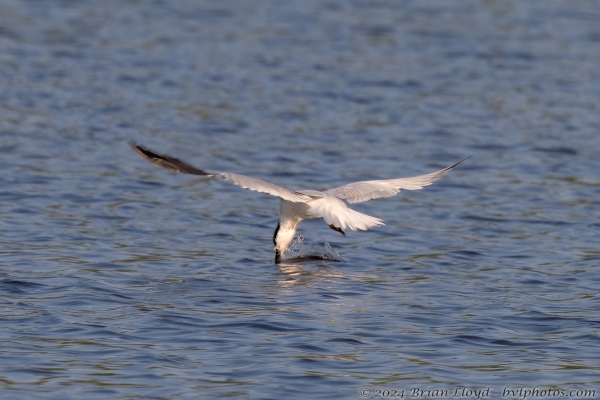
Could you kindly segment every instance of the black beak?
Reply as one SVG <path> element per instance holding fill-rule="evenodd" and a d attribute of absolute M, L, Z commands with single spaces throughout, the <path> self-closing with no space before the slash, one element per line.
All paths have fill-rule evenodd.
<path fill-rule="evenodd" d="M 280 254 L 279 250 L 275 250 L 275 264 L 279 264 L 281 261 L 281 252 Z"/>

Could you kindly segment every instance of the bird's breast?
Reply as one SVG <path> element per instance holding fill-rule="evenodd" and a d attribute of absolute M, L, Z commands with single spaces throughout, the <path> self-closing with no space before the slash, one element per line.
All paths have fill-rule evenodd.
<path fill-rule="evenodd" d="M 280 208 L 280 219 L 283 224 L 287 221 L 294 221 L 294 225 L 304 219 L 315 218 L 309 213 L 310 207 L 310 203 L 298 203 L 282 200 Z"/>

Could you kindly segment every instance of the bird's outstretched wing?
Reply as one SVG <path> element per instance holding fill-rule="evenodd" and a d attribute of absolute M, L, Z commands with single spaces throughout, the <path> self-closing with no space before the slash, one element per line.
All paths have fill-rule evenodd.
<path fill-rule="evenodd" d="M 176 158 L 156 153 L 132 141 L 128 142 L 133 149 L 145 159 L 150 162 L 160 167 L 177 172 L 217 178 L 227 180 L 243 188 L 269 194 L 291 202 L 305 203 L 314 199 L 314 197 L 309 195 L 290 190 L 258 179 L 238 174 L 212 171 L 200 169 Z"/>
<path fill-rule="evenodd" d="M 326 193 L 347 201 L 349 203 L 358 203 L 373 199 L 395 196 L 401 189 L 412 190 L 417 190 L 422 188 L 431 184 L 453 168 L 470 157 L 468 157 L 448 167 L 436 172 L 424 175 L 414 177 L 385 180 L 362 181 L 353 183 L 324 191 Z"/>

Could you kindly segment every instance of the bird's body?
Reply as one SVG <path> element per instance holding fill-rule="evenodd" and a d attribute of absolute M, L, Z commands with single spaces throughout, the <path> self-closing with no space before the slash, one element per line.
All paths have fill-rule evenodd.
<path fill-rule="evenodd" d="M 401 189 L 412 190 L 417 190 L 432 183 L 462 161 L 434 173 L 414 177 L 385 180 L 362 181 L 323 191 L 305 190 L 293 191 L 258 179 L 237 174 L 202 170 L 175 158 L 155 153 L 130 141 L 131 146 L 145 159 L 163 168 L 178 172 L 212 177 L 228 180 L 241 187 L 273 195 L 281 198 L 279 223 L 274 233 L 273 240 L 276 254 L 275 263 L 279 262 L 293 239 L 298 226 L 301 221 L 307 219 L 323 218 L 330 228 L 345 235 L 345 228 L 365 230 L 377 226 L 384 225 L 383 221 L 377 218 L 360 213 L 348 207 L 346 203 L 357 203 L 377 198 L 395 196 Z"/>
<path fill-rule="evenodd" d="M 313 199 L 304 203 L 287 201 L 282 199 L 280 207 L 280 218 L 277 231 L 274 237 L 274 242 L 276 253 L 276 260 L 283 254 L 293 239 L 298 226 L 302 220 L 309 219 L 323 218 L 328 225 L 333 229 L 345 235 L 344 230 L 348 227 L 353 230 L 359 229 L 366 230 L 371 227 L 385 224 L 381 220 L 358 212 L 349 208 L 343 201 L 332 195 L 326 192 L 310 191 L 298 191 L 309 196 Z"/>

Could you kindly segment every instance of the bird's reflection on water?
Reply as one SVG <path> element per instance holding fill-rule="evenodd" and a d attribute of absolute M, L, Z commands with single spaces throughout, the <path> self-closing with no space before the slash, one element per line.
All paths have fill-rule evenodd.
<path fill-rule="evenodd" d="M 316 282 L 343 278 L 342 272 L 336 268 L 320 260 L 311 259 L 313 260 L 304 259 L 299 261 L 291 261 L 283 262 L 277 265 L 280 271 L 279 278 L 278 276 L 279 284 L 283 287 L 288 287 L 298 285 L 305 285 Z"/>

